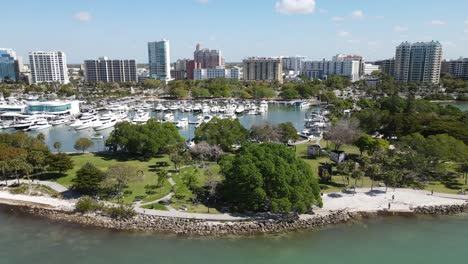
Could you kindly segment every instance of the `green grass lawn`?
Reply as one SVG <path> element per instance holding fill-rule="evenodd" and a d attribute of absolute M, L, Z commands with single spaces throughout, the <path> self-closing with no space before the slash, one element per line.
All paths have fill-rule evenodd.
<path fill-rule="evenodd" d="M 124 197 L 124 202 L 129 203 L 134 201 L 135 197 L 140 196 L 145 196 L 144 202 L 147 202 L 158 199 L 168 194 L 171 189 L 169 182 L 165 183 L 164 187 L 158 189 L 156 194 L 149 196 L 145 193 L 145 185 L 155 185 L 157 182 L 156 170 L 159 168 L 156 165 L 157 162 L 165 162 L 170 164 L 168 156 L 164 156 L 157 158 L 152 158 L 148 160 L 128 159 L 124 156 L 120 155 L 113 155 L 109 154 L 104 156 L 92 154 L 83 154 L 81 155 L 72 155 L 71 157 L 74 162 L 74 168 L 66 173 L 65 177 L 61 177 L 55 180 L 64 186 L 69 187 L 73 184 L 72 180 L 76 177 L 76 172 L 87 162 L 89 162 L 104 172 L 112 165 L 120 163 L 126 163 L 132 165 L 138 170 L 144 171 L 144 180 L 140 182 L 130 183 L 128 190 L 132 192 L 131 194 Z M 170 165 L 164 168 L 169 170 L 174 168 Z"/>

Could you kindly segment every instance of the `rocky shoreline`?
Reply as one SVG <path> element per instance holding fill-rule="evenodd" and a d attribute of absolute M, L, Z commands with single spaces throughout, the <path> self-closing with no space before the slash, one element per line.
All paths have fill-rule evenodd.
<path fill-rule="evenodd" d="M 131 219 L 114 219 L 98 214 L 81 214 L 73 212 L 28 205 L 23 205 L 1 204 L 0 209 L 7 211 L 30 215 L 54 221 L 79 224 L 85 226 L 119 230 L 149 232 L 196 236 L 219 236 L 232 235 L 236 236 L 240 235 L 245 236 L 252 235 L 281 233 L 307 229 L 315 229 L 332 225 L 354 221 L 364 218 L 369 218 L 381 216 L 449 215 L 462 213 L 468 211 L 468 203 L 458 205 L 426 206 L 413 208 L 413 211 L 389 211 L 385 210 L 372 212 L 350 212 L 346 210 L 341 210 L 333 211 L 323 215 L 318 215 L 305 219 L 300 218 L 293 220 L 255 220 L 235 222 L 229 222 L 198 220 L 155 216 L 139 214 Z"/>

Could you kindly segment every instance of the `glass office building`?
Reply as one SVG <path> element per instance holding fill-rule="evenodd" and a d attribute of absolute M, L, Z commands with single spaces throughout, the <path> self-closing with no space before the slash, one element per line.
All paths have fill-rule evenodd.
<path fill-rule="evenodd" d="M 168 81 L 171 79 L 170 70 L 170 54 L 169 41 L 164 39 L 161 41 L 152 42 L 148 43 L 148 54 L 149 60 L 150 78 L 164 81 Z"/>
<path fill-rule="evenodd" d="M 7 82 L 5 81 L 13 82 L 17 82 L 19 78 L 19 73 L 18 62 L 15 57 L 14 53 L 11 50 L 7 49 L 0 49 L 0 82 Z"/>

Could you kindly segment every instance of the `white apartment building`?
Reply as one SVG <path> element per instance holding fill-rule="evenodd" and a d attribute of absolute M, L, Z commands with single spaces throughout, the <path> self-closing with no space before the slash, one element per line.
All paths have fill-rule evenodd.
<path fill-rule="evenodd" d="M 46 82 L 50 83 L 54 82 L 64 84 L 70 83 L 69 82 L 67 66 L 67 62 L 65 53 L 61 51 L 36 51 L 34 52 L 29 52 L 29 59 L 31 71 L 31 77 L 32 83 L 36 84 Z"/>
<path fill-rule="evenodd" d="M 210 68 L 206 69 L 194 69 L 194 80 L 202 80 L 220 78 L 232 79 L 236 79 L 239 80 L 240 78 L 240 68 L 236 67 L 229 69 L 219 67 L 215 69 Z"/>
<path fill-rule="evenodd" d="M 364 65 L 364 75 L 370 75 L 374 72 L 376 71 L 380 71 L 380 66 L 372 64 L 367 63 L 365 64 Z"/>
<path fill-rule="evenodd" d="M 324 61 L 308 61 L 304 62 L 303 68 L 301 74 L 302 74 L 311 79 L 317 78 L 318 79 L 325 79 L 330 76 L 335 75 L 343 76 L 348 77 L 351 82 L 354 82 L 360 80 L 361 65 L 361 61 L 357 60 L 334 60 L 328 61 L 322 60 Z"/>
<path fill-rule="evenodd" d="M 304 61 L 305 61 L 306 57 L 302 56 L 295 56 L 293 57 L 283 57 L 282 60 L 283 68 L 283 72 L 293 71 L 295 72 L 299 72 L 302 70 Z"/>

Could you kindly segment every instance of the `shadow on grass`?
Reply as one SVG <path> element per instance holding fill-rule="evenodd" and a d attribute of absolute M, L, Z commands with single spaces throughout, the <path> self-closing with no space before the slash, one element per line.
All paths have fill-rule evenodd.
<path fill-rule="evenodd" d="M 145 156 L 127 153 L 117 152 L 99 152 L 94 155 L 108 161 L 111 160 L 115 160 L 120 162 L 131 161 L 138 161 L 145 162 L 149 161 L 152 157 Z M 159 158 L 163 156 L 158 156 L 155 158 Z"/>
<path fill-rule="evenodd" d="M 458 177 L 457 176 L 449 175 L 448 176 L 444 176 L 441 180 L 441 183 L 447 188 L 453 190 L 458 190 L 462 189 L 463 185 L 463 184 L 458 181 Z"/>
<path fill-rule="evenodd" d="M 43 181 L 48 181 L 52 180 L 55 181 L 55 180 L 65 176 L 67 175 L 63 173 L 53 172 L 45 172 L 47 173 L 43 173 L 36 176 L 37 179 Z"/>

